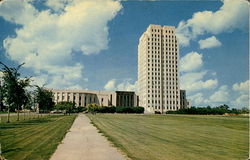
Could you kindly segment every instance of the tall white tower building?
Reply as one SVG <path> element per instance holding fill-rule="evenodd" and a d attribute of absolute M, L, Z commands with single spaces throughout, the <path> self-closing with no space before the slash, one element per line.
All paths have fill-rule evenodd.
<path fill-rule="evenodd" d="M 175 33 L 175 27 L 171 26 L 150 25 L 147 29 L 142 35 L 139 40 L 138 51 L 138 72 L 139 94 L 139 105 L 144 107 L 146 112 L 154 113 L 159 112 L 163 113 L 170 110 L 177 110 L 181 108 L 180 99 L 179 76 L 179 71 L 178 67 L 179 61 L 179 48 L 177 39 Z"/>

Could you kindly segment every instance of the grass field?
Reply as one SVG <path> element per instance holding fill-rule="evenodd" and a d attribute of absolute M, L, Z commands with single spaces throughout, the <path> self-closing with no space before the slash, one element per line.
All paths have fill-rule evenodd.
<path fill-rule="evenodd" d="M 57 146 L 61 141 L 67 132 L 67 131 L 71 126 L 76 116 L 76 115 L 65 116 L 59 115 L 47 116 L 30 120 L 23 120 L 18 122 L 6 123 L 0 123 L 0 140 L 2 151 L 3 156 L 7 159 L 12 160 L 48 160 L 55 150 Z"/>
<path fill-rule="evenodd" d="M 233 116 L 229 117 L 221 116 L 180 115 L 143 115 L 121 114 L 101 114 L 91 115 L 89 114 L 88 116 L 101 132 L 117 147 L 127 154 L 131 159 L 138 160 L 217 160 L 247 160 L 249 148 L 248 141 L 249 143 L 248 132 L 249 128 L 248 123 L 248 117 L 240 116 Z"/>
<path fill-rule="evenodd" d="M 37 118 L 46 117 L 49 115 L 47 114 L 28 113 L 20 113 L 19 115 L 19 119 L 20 121 L 25 120 L 35 119 Z M 17 113 L 11 113 L 10 116 L 10 122 L 16 122 L 17 120 Z M 4 114 L 0 115 L 0 123 L 4 123 L 7 122 L 7 114 L 2 115 Z"/>

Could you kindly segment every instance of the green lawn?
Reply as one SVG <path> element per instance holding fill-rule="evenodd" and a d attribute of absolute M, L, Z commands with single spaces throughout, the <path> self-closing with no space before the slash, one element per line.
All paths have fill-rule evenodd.
<path fill-rule="evenodd" d="M 50 114 L 45 114 L 29 113 L 20 113 L 19 115 L 19 119 L 20 121 L 25 120 L 34 119 L 44 117 L 46 117 Z M 17 120 L 17 115 L 16 113 L 12 113 L 11 115 L 10 113 L 10 122 L 16 122 Z M 7 122 L 7 114 L 3 114 L 5 115 L 0 115 L 0 123 L 1 123 Z"/>
<path fill-rule="evenodd" d="M 248 135 L 248 117 L 240 116 L 233 116 L 229 117 L 221 116 L 180 115 L 143 115 L 121 114 L 101 114 L 91 115 L 89 114 L 88 116 L 104 135 L 116 146 L 126 153 L 131 159 L 138 160 L 244 160 L 248 158 L 248 144 L 249 140 Z"/>
<path fill-rule="evenodd" d="M 61 115 L 53 115 L 47 116 L 41 118 L 37 118 L 32 120 L 23 120 L 18 122 L 6 123 L 0 123 L 0 141 L 2 149 L 3 156 L 7 159 L 12 160 L 48 160 L 55 150 L 58 144 L 60 143 L 71 126 L 76 116 L 77 115 L 70 115 L 65 116 Z"/>

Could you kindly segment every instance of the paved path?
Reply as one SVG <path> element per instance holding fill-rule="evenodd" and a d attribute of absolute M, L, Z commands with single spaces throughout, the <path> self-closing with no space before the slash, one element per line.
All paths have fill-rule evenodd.
<path fill-rule="evenodd" d="M 98 131 L 90 122 L 89 118 L 87 117 L 83 114 L 79 114 L 77 118 L 75 120 L 70 130 L 66 135 L 62 142 L 57 148 L 55 152 L 52 156 L 50 160 L 124 160 L 126 159 L 116 148 L 112 147 L 105 137 L 101 135 Z"/>

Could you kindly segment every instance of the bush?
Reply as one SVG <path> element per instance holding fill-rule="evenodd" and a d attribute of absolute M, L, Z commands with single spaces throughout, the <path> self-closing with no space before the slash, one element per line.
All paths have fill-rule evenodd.
<path fill-rule="evenodd" d="M 234 108 L 230 110 L 228 105 L 223 104 L 225 105 L 222 105 L 212 108 L 210 106 L 204 107 L 199 107 L 195 108 L 197 107 L 186 108 L 175 111 L 167 111 L 166 114 L 192 114 L 209 115 L 222 115 L 226 113 L 229 113 L 238 114 L 242 113 L 243 108 L 242 110 L 238 110 Z"/>
<path fill-rule="evenodd" d="M 144 113 L 144 108 L 142 107 L 116 107 L 116 113 Z"/>
<path fill-rule="evenodd" d="M 132 107 L 135 114 L 136 113 L 144 113 L 144 107 Z"/>
<path fill-rule="evenodd" d="M 85 107 L 80 106 L 75 108 L 72 110 L 72 113 L 78 113 L 86 111 L 88 109 Z"/>
<path fill-rule="evenodd" d="M 105 106 L 104 107 L 100 107 L 98 111 L 100 113 L 115 113 L 116 110 L 115 107 L 111 106 L 113 107 L 109 107 Z"/>
<path fill-rule="evenodd" d="M 99 106 L 96 104 L 89 104 L 87 107 L 88 112 L 93 113 L 144 113 L 144 108 L 142 107 L 116 107 L 112 106 L 112 107 L 103 106 Z"/>

